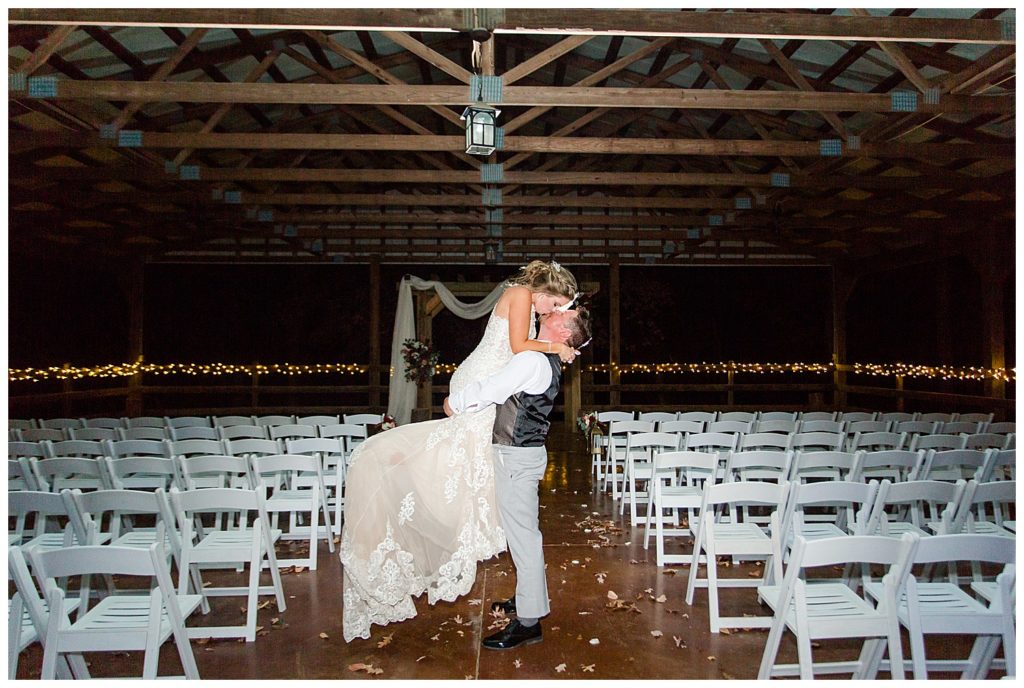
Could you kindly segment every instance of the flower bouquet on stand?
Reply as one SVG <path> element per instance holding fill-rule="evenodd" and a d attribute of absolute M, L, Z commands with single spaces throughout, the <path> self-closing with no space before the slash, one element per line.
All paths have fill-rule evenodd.
<path fill-rule="evenodd" d="M 593 433 L 598 423 L 597 419 L 599 415 L 594 411 L 588 412 L 581 412 L 577 418 L 577 426 L 583 434 L 589 438 Z"/>
<path fill-rule="evenodd" d="M 403 343 L 402 354 L 406 365 L 405 376 L 407 380 L 416 382 L 420 386 L 429 383 L 433 376 L 439 359 L 439 353 L 428 344 L 415 339 L 406 339 Z"/>
<path fill-rule="evenodd" d="M 368 436 L 372 436 L 384 431 L 395 428 L 397 424 L 394 418 L 388 414 L 384 414 L 383 418 L 381 423 L 375 424 L 368 426 Z"/>

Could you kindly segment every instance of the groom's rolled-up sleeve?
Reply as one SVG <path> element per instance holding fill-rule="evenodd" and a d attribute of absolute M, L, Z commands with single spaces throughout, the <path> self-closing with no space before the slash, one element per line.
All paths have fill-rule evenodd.
<path fill-rule="evenodd" d="M 544 355 L 538 352 L 526 351 L 515 355 L 504 368 L 482 380 L 473 382 L 460 392 L 452 393 L 449 397 L 449 405 L 454 413 L 473 412 L 492 404 L 500 404 L 517 392 L 539 393 L 545 390 L 550 383 L 551 377 L 551 369 Z"/>

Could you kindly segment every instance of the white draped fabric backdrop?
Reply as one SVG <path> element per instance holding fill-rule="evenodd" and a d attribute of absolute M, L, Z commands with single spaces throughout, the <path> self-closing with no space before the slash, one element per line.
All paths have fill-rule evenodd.
<path fill-rule="evenodd" d="M 411 289 L 424 290 L 433 289 L 446 307 L 456 315 L 465 319 L 477 319 L 489 314 L 506 286 L 504 282 L 500 284 L 479 302 L 468 304 L 458 300 L 442 282 L 425 280 L 412 276 L 405 276 L 400 283 L 391 350 L 391 374 L 389 388 L 388 414 L 392 416 L 398 424 L 410 423 L 412 410 L 416 403 L 416 383 L 405 378 L 406 364 L 401 352 L 404 340 L 417 338 L 415 314 Z"/>

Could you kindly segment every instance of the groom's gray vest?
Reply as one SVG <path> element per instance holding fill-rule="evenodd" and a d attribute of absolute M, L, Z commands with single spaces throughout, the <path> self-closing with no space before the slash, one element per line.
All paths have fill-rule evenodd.
<path fill-rule="evenodd" d="M 550 425 L 548 418 L 554 406 L 554 402 L 559 390 L 562 371 L 560 358 L 555 353 L 546 355 L 551 366 L 552 376 L 551 382 L 546 390 L 539 394 L 518 393 L 510 397 L 497 408 L 492 440 L 494 444 L 521 447 L 535 447 L 544 446 Z"/>

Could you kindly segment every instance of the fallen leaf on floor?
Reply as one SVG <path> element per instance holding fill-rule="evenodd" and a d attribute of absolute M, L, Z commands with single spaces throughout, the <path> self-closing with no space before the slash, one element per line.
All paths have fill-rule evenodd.
<path fill-rule="evenodd" d="M 454 623 L 461 625 L 463 622 L 461 615 L 457 615 L 453 618 Z"/>
<path fill-rule="evenodd" d="M 636 600 L 640 600 L 644 597 L 642 593 L 638 593 L 634 596 Z"/>
<path fill-rule="evenodd" d="M 592 645 L 596 645 L 600 644 L 600 640 L 597 638 L 593 638 L 588 642 Z"/>
<path fill-rule="evenodd" d="M 258 626 L 256 626 L 256 632 L 259 633 L 259 632 L 264 630 L 264 626 L 260 625 Z"/>
<path fill-rule="evenodd" d="M 270 634 L 270 631 L 265 630 L 261 630 L 255 634 L 259 637 L 265 636 Z"/>
<path fill-rule="evenodd" d="M 473 680 L 473 676 L 471 675 L 465 675 L 465 680 Z"/>
<path fill-rule="evenodd" d="M 556 672 L 561 673 L 566 671 L 566 665 L 567 664 L 563 663 L 555 667 Z"/>
<path fill-rule="evenodd" d="M 357 672 L 361 671 L 373 675 L 382 674 L 383 670 L 379 668 L 375 667 L 371 664 L 359 663 L 347 665 L 348 670 L 352 672 Z"/>
<path fill-rule="evenodd" d="M 596 578 L 598 583 L 600 584 L 604 584 L 607 574 L 607 572 L 603 572 L 595 574 L 595 578 Z"/>
<path fill-rule="evenodd" d="M 435 641 L 439 640 L 440 636 L 440 634 L 437 634 L 429 638 L 433 641 Z"/>
<path fill-rule="evenodd" d="M 591 615 L 591 612 L 587 611 L 582 611 L 577 614 L 581 615 Z"/>
<path fill-rule="evenodd" d="M 641 563 L 637 560 L 633 559 L 631 559 L 629 563 L 633 565 Z"/>
<path fill-rule="evenodd" d="M 812 642 L 811 644 L 812 648 L 819 648 L 821 647 L 820 643 L 816 642 Z"/>
<path fill-rule="evenodd" d="M 560 630 L 560 628 L 559 626 L 555 626 L 550 629 L 552 632 Z"/>
<path fill-rule="evenodd" d="M 677 571 L 674 569 L 667 569 L 662 571 L 663 576 L 664 575 L 676 575 Z"/>
<path fill-rule="evenodd" d="M 294 568 L 294 572 L 296 573 L 300 573 L 304 571 L 306 567 L 300 566 L 295 566 Z"/>
<path fill-rule="evenodd" d="M 663 636 L 663 632 L 659 630 L 653 630 L 649 633 L 654 637 L 661 637 Z"/>
<path fill-rule="evenodd" d="M 322 639 L 328 639 L 329 637 L 328 633 L 322 632 L 318 636 Z"/>
<path fill-rule="evenodd" d="M 728 680 L 735 680 L 734 676 L 723 671 L 724 672 L 721 672 L 723 678 L 727 679 Z"/>
<path fill-rule="evenodd" d="M 418 658 L 417 658 L 416 662 L 418 662 L 422 660 L 427 658 L 427 656 L 425 655 Z"/>
<path fill-rule="evenodd" d="M 720 628 L 720 633 L 724 635 L 731 635 L 733 631 L 727 628 Z"/>
<path fill-rule="evenodd" d="M 468 601 L 469 605 L 472 606 L 478 606 L 482 604 L 482 600 L 480 599 L 473 599 Z"/>
<path fill-rule="evenodd" d="M 458 630 L 457 633 L 460 637 L 464 637 L 465 634 L 464 631 L 460 630 Z"/>
<path fill-rule="evenodd" d="M 500 571 L 496 574 L 499 576 L 507 576 L 509 572 L 505 571 Z"/>
<path fill-rule="evenodd" d="M 388 646 L 392 642 L 393 633 L 383 637 L 382 640 L 377 643 L 377 648 L 382 648 Z"/>
<path fill-rule="evenodd" d="M 763 576 L 762 572 L 756 570 L 749 573 L 748 572 L 748 577 L 754 578 L 758 578 Z"/>
<path fill-rule="evenodd" d="M 666 608 L 666 612 L 670 614 L 676 614 L 680 612 L 677 610 Z"/>
<path fill-rule="evenodd" d="M 716 661 L 716 657 L 714 656 L 708 656 L 707 659 L 709 661 Z"/>
<path fill-rule="evenodd" d="M 654 591 L 653 588 L 648 588 L 644 590 L 644 592 L 650 595 L 651 593 L 652 595 Z"/>
<path fill-rule="evenodd" d="M 259 610 L 267 608 L 271 603 L 271 600 L 269 600 L 258 604 L 257 609 Z"/>
<path fill-rule="evenodd" d="M 205 645 L 209 643 L 211 639 L 209 638 L 198 638 L 193 640 L 194 643 L 198 645 Z"/>
<path fill-rule="evenodd" d="M 667 600 L 667 596 L 663 594 L 654 599 L 658 603 L 665 603 Z"/>
<path fill-rule="evenodd" d="M 592 664 L 593 665 L 581 665 L 581 669 L 585 672 L 589 672 L 593 673 L 596 665 Z"/>
<path fill-rule="evenodd" d="M 520 668 L 522 665 L 521 659 L 516 658 L 513 663 L 516 669 Z"/>
<path fill-rule="evenodd" d="M 678 636 L 673 636 L 673 639 L 677 648 L 684 649 L 686 648 L 686 646 L 683 642 L 682 638 Z"/>
<path fill-rule="evenodd" d="M 614 601 L 619 599 L 617 594 L 614 591 L 610 590 L 607 593 L 607 598 Z"/>

